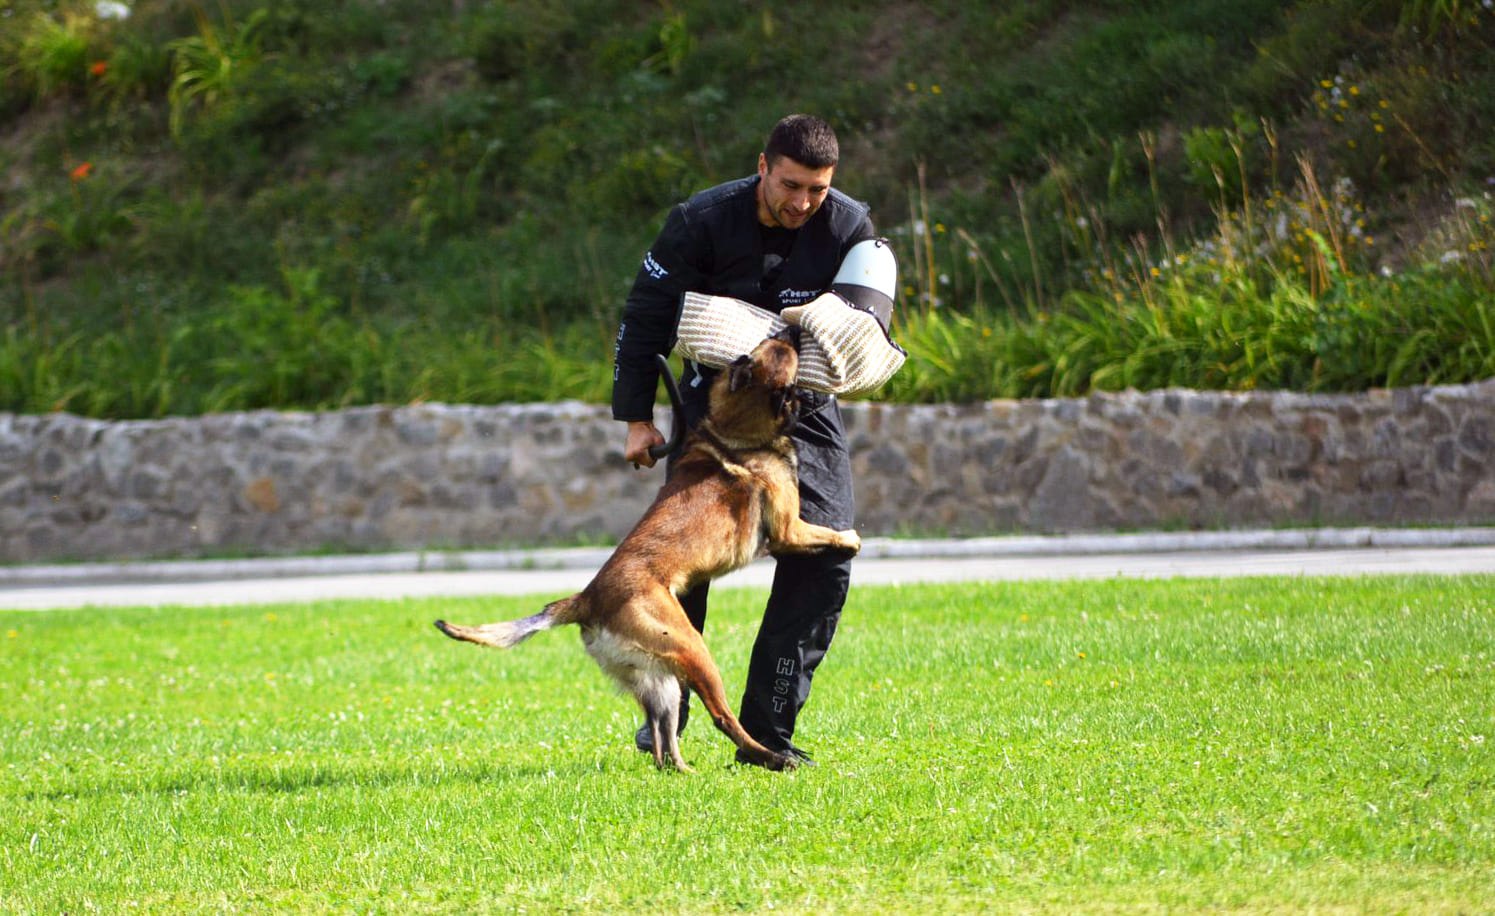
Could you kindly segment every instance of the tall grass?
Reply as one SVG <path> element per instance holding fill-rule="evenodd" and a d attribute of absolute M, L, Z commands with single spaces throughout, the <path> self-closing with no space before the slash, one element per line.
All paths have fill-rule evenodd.
<path fill-rule="evenodd" d="M 1495 376 L 1495 321 L 1495 223 L 1489 196 L 1465 197 L 1419 247 L 1404 252 L 1402 270 L 1373 269 L 1376 239 L 1365 231 L 1364 211 L 1348 181 L 1324 188 L 1310 161 L 1299 159 L 1299 181 L 1290 189 L 1273 187 L 1256 199 L 1243 175 L 1232 199 L 1223 193 L 1213 232 L 1198 238 L 1174 238 L 1164 209 L 1157 210 L 1155 240 L 1112 241 L 1101 213 L 1068 191 L 1061 214 L 1075 258 L 1091 278 L 1088 285 L 1053 294 L 1036 275 L 1023 286 L 1007 281 L 971 234 L 930 221 L 920 193 L 914 232 L 904 238 L 916 268 L 908 278 L 898 332 L 911 357 L 883 394 L 893 400 L 931 401 L 1084 395 L 1090 391 L 1174 387 L 1234 390 L 1354 391 L 1377 387 L 1466 382 Z M 982 301 L 983 278 L 1000 293 L 1001 304 Z M 952 293 L 975 303 L 959 310 L 945 304 Z"/>
<path fill-rule="evenodd" d="M 1346 277 L 1316 295 L 1304 277 L 1275 273 L 1264 283 L 1244 274 L 1222 277 L 1205 267 L 1148 282 L 1145 293 L 1067 292 L 1051 308 L 1026 310 L 913 308 L 897 314 L 894 333 L 911 355 L 905 366 L 875 398 L 905 402 L 965 402 L 984 399 L 1081 396 L 1092 391 L 1173 387 L 1241 391 L 1263 389 L 1339 392 L 1422 384 L 1463 383 L 1495 376 L 1495 301 L 1491 287 L 1467 274 L 1431 267 L 1387 277 Z M 252 287 L 235 289 L 228 301 L 189 320 L 146 314 L 121 330 L 48 337 L 10 326 L 0 338 L 0 410 L 33 413 L 61 410 L 97 417 L 138 418 L 263 408 L 330 409 L 366 403 L 490 403 L 574 399 L 603 404 L 611 397 L 611 322 L 571 322 L 547 331 L 495 319 L 455 330 L 431 318 L 347 314 L 315 290 L 292 293 Z"/>
<path fill-rule="evenodd" d="M 1413 273 L 1390 280 L 1363 279 L 1325 296 L 1314 296 L 1301 281 L 1280 276 L 1268 291 L 1242 281 L 1207 290 L 1180 278 L 1156 285 L 1151 302 L 1136 298 L 1118 303 L 1105 294 L 1071 292 L 1052 310 L 1020 318 L 1004 312 L 918 312 L 905 319 L 900 333 L 911 358 L 884 395 L 893 400 L 934 401 L 1083 395 L 1092 391 L 1176 387 L 1241 391 L 1261 389 L 1337 392 L 1422 384 L 1457 383 L 1495 377 L 1495 339 L 1490 290 L 1448 283 L 1443 276 Z"/>
<path fill-rule="evenodd" d="M 120 329 L 90 334 L 75 332 L 60 338 L 29 334 L 14 325 L 0 339 L 0 409 L 31 414 L 63 410 L 93 417 L 144 418 L 266 408 L 321 410 L 372 403 L 600 400 L 611 382 L 611 328 L 572 322 L 554 330 L 518 327 L 496 319 L 456 329 L 419 315 L 400 320 L 381 315 L 351 315 L 319 288 L 316 272 L 288 271 L 282 288 L 231 287 L 225 300 L 188 318 L 155 312 L 138 316 Z"/>

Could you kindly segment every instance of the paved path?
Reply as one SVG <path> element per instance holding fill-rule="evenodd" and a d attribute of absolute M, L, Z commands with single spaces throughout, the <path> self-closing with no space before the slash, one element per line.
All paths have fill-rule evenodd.
<path fill-rule="evenodd" d="M 1495 528 L 1421 530 L 1354 529 L 1272 532 L 1238 532 L 918 540 L 869 539 L 853 569 L 854 585 L 952 581 L 1301 575 L 1447 574 L 1495 573 Z M 536 594 L 559 596 L 581 588 L 609 553 L 607 548 L 288 558 L 252 560 L 0 567 L 0 610 L 38 610 L 92 606 L 212 605 L 311 601 L 329 599 Z M 773 562 L 764 559 L 720 581 L 722 586 L 765 586 L 771 581 Z"/>

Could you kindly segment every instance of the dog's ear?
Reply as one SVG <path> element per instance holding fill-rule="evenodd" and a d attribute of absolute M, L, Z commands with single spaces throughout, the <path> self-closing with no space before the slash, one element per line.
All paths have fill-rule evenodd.
<path fill-rule="evenodd" d="M 744 355 L 738 358 L 728 367 L 729 379 L 729 392 L 735 392 L 750 384 L 752 380 L 752 360 L 750 356 Z"/>

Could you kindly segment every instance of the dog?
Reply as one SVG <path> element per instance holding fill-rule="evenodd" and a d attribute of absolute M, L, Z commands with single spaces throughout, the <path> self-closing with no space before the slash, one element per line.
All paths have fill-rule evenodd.
<path fill-rule="evenodd" d="M 766 748 L 747 734 L 729 707 L 721 677 L 703 639 L 687 618 L 677 597 L 696 585 L 743 567 L 763 551 L 776 556 L 834 551 L 855 555 L 862 544 L 855 530 L 837 531 L 800 520 L 796 452 L 789 436 L 798 416 L 799 402 L 793 386 L 798 367 L 798 329 L 792 326 L 763 341 L 716 376 L 709 391 L 707 415 L 685 439 L 682 452 L 653 503 L 582 592 L 547 605 L 540 613 L 518 620 L 466 627 L 439 620 L 434 625 L 450 638 L 507 649 L 541 631 L 571 623 L 579 624 L 585 649 L 608 675 L 636 698 L 649 722 L 656 767 L 690 771 L 680 752 L 676 733 L 684 684 L 697 693 L 716 726 L 738 746 L 740 759 L 773 770 L 793 769 L 794 759 Z"/>

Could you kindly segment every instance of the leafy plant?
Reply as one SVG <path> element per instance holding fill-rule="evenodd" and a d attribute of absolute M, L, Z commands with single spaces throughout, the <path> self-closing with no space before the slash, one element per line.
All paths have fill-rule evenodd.
<path fill-rule="evenodd" d="M 65 89 L 80 87 L 88 74 L 90 42 L 90 19 L 75 13 L 64 13 L 60 19 L 48 13 L 38 12 L 29 19 L 20 41 L 15 65 L 26 80 L 33 86 L 38 96 L 45 97 Z"/>
<path fill-rule="evenodd" d="M 93 65 L 105 94 L 115 103 L 130 102 L 141 103 L 170 86 L 172 61 L 170 51 L 157 44 L 127 35 L 116 44 L 106 59 Z"/>
<path fill-rule="evenodd" d="M 198 4 L 193 4 L 192 11 L 197 24 L 197 34 L 179 39 L 170 44 L 173 77 L 169 93 L 171 130 L 173 135 L 181 137 L 188 117 L 196 110 L 212 108 L 230 101 L 246 86 L 258 64 L 263 60 L 260 33 L 270 15 L 265 8 L 253 9 L 241 25 L 226 12 L 222 24 L 214 23 Z"/>

